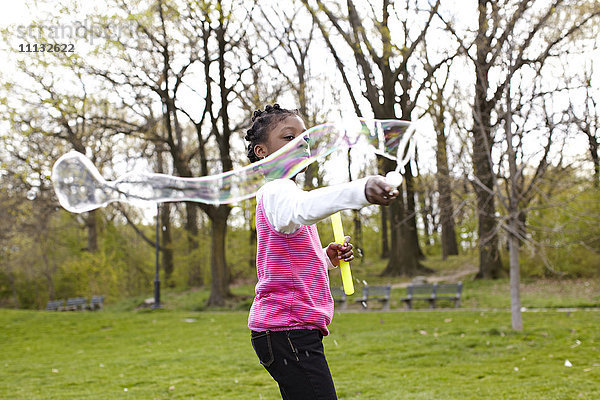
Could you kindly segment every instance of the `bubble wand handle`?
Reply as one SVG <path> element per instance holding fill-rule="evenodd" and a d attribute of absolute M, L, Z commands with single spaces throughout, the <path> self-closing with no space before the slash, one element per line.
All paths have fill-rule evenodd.
<path fill-rule="evenodd" d="M 346 295 L 351 295 L 354 293 L 354 289 L 351 271 L 349 263 L 343 260 L 340 260 L 340 269 L 344 291 Z M 331 219 L 334 235 L 335 242 L 339 244 L 343 244 L 345 238 L 341 218 L 340 212 L 337 212 L 331 215 Z"/>

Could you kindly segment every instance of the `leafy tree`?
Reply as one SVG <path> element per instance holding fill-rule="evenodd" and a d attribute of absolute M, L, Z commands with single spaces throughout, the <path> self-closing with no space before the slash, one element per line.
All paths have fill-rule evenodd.
<path fill-rule="evenodd" d="M 502 99 L 506 88 L 515 74 L 525 69 L 530 69 L 539 73 L 548 60 L 560 54 L 560 47 L 572 36 L 578 33 L 582 27 L 594 20 L 600 11 L 592 6 L 580 15 L 573 16 L 567 11 L 577 3 L 563 0 L 555 0 L 550 3 L 539 1 L 521 0 L 517 1 L 479 0 L 477 4 L 478 20 L 474 36 L 467 31 L 458 31 L 456 24 L 440 15 L 448 30 L 454 34 L 464 53 L 475 68 L 473 119 L 471 131 L 474 184 L 478 208 L 478 231 L 480 254 L 480 278 L 495 278 L 501 275 L 502 268 L 498 246 L 498 223 L 496 215 L 496 199 L 497 187 L 492 150 L 497 141 L 496 134 L 500 126 Z M 506 61 L 509 56 L 511 61 L 508 69 Z M 563 28 L 556 29 L 558 21 Z"/>
<path fill-rule="evenodd" d="M 313 17 L 334 60 L 357 115 L 363 116 L 357 92 L 361 93 L 368 102 L 375 119 L 398 118 L 410 120 L 424 89 L 435 71 L 447 58 L 433 66 L 424 64 L 418 50 L 425 46 L 425 39 L 440 4 L 439 0 L 422 10 L 416 3 L 406 3 L 407 11 L 420 18 L 408 18 L 399 4 L 384 0 L 376 10 L 373 5 L 366 10 L 359 10 L 353 1 L 347 0 L 345 12 L 322 1 L 302 0 Z M 383 275 L 411 275 L 428 270 L 417 261 L 423 256 L 417 238 L 414 185 L 411 167 L 407 165 L 405 176 L 406 201 L 402 195 L 388 208 L 391 227 L 391 255 Z M 336 41 L 339 34 L 341 41 L 351 52 L 354 62 L 353 66 L 360 77 L 360 90 L 355 88 L 349 76 L 349 72 Z M 394 168 L 393 163 L 383 160 L 383 173 Z M 399 33 L 391 35 L 394 28 Z M 327 29 L 327 23 L 331 24 L 332 29 Z"/>
<path fill-rule="evenodd" d="M 119 12 L 101 17 L 108 21 L 132 22 L 135 26 L 134 32 L 124 32 L 122 37 L 108 42 L 104 64 L 86 64 L 87 73 L 103 78 L 112 84 L 115 91 L 123 90 L 134 94 L 136 101 L 123 101 L 123 106 L 135 113 L 139 107 L 137 100 L 146 98 L 153 101 L 142 111 L 138 111 L 148 127 L 153 127 L 160 122 L 161 128 L 144 130 L 145 139 L 154 142 L 168 152 L 175 172 L 184 177 L 209 175 L 233 169 L 231 138 L 238 128 L 229 117 L 234 105 L 231 95 L 246 67 L 235 67 L 236 50 L 246 34 L 239 21 L 244 19 L 233 14 L 237 11 L 233 2 L 158 1 L 114 2 Z M 205 212 L 211 222 L 211 295 L 208 301 L 209 305 L 222 305 L 231 295 L 228 287 L 230 279 L 226 260 L 225 241 L 227 220 L 232 208 L 226 204 L 217 206 L 201 203 L 186 203 L 186 224 L 190 251 L 198 249 L 198 208 Z M 195 285 L 202 284 L 202 271 L 195 267 L 188 283 Z M 192 95 L 200 105 L 190 105 L 183 97 Z M 155 116 L 156 104 L 160 104 L 160 116 Z"/>
<path fill-rule="evenodd" d="M 454 208 L 451 195 L 452 193 L 448 154 L 447 135 L 452 125 L 452 106 L 449 104 L 452 98 L 446 90 L 449 81 L 450 73 L 450 69 L 447 65 L 442 71 L 442 67 L 435 76 L 431 83 L 428 113 L 431 115 L 434 121 L 434 127 L 436 134 L 436 177 L 437 189 L 439 196 L 438 202 L 440 217 L 442 257 L 445 260 L 449 255 L 458 255 L 458 248 L 454 223 Z"/>
<path fill-rule="evenodd" d="M 593 78 L 594 61 L 590 60 L 579 73 L 582 75 L 575 79 L 581 83 L 581 90 L 573 90 L 574 94 L 583 91 L 583 99 L 582 104 L 578 104 L 570 95 L 570 102 L 568 112 L 572 123 L 578 131 L 584 135 L 587 140 L 589 154 L 593 167 L 593 183 L 596 188 L 600 187 L 600 156 L 599 152 L 600 144 L 600 105 L 598 101 L 599 86 L 597 80 Z"/>

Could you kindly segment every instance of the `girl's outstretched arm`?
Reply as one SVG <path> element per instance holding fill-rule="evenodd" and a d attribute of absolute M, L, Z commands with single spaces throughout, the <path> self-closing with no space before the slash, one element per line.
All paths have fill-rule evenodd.
<path fill-rule="evenodd" d="M 397 197 L 398 192 L 393 190 L 385 182 L 382 177 L 368 177 L 347 183 L 325 187 L 309 191 L 305 191 L 300 188 L 291 179 L 278 179 L 267 183 L 259 192 L 258 197 L 262 199 L 265 212 L 270 223 L 277 231 L 288 234 L 295 231 L 304 225 L 312 225 L 338 211 L 345 209 L 359 209 L 370 204 L 379 204 L 386 205 Z"/>

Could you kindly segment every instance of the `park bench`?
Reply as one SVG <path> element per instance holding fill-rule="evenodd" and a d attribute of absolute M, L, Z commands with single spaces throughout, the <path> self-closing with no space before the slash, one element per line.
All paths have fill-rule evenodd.
<path fill-rule="evenodd" d="M 91 300 L 89 305 L 89 309 L 93 311 L 97 310 L 101 310 L 103 307 L 104 296 L 93 296 Z"/>
<path fill-rule="evenodd" d="M 87 299 L 82 297 L 78 297 L 76 298 L 69 298 L 67 299 L 65 307 L 63 309 L 66 311 L 70 311 L 85 310 L 87 303 Z"/>
<path fill-rule="evenodd" d="M 385 286 L 364 286 L 362 290 L 362 297 L 355 301 L 361 304 L 365 311 L 368 307 L 368 301 L 379 301 L 382 305 L 382 310 L 387 311 L 390 309 L 390 299 L 391 285 Z"/>
<path fill-rule="evenodd" d="M 332 287 L 331 289 L 331 293 L 335 304 L 339 304 L 339 310 L 346 310 L 347 308 L 347 296 L 344 291 L 343 287 Z"/>
<path fill-rule="evenodd" d="M 407 287 L 407 296 L 401 300 L 406 304 L 408 309 L 412 309 L 412 304 L 414 300 L 421 300 L 428 301 L 431 309 L 436 308 L 436 300 L 449 300 L 454 302 L 455 308 L 459 307 L 460 303 L 462 288 L 462 282 L 455 284 L 412 284 Z"/>
<path fill-rule="evenodd" d="M 46 311 L 58 311 L 62 310 L 63 305 L 64 301 L 65 300 L 62 299 L 58 300 L 54 300 L 48 301 L 46 309 Z"/>

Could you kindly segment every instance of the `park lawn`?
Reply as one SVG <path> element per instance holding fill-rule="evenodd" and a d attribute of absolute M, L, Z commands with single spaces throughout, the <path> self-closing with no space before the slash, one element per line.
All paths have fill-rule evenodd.
<path fill-rule="evenodd" d="M 340 399 L 600 399 L 600 312 L 582 310 L 572 312 L 527 312 L 523 314 L 525 330 L 521 333 L 511 332 L 509 312 L 440 311 L 337 313 L 331 326 L 331 335 L 323 340 Z M 276 385 L 258 363 L 249 341 L 246 312 L 188 312 L 168 310 L 128 312 L 52 312 L 0 310 L 0 399 L 280 399 Z M 573 367 L 564 366 L 567 359 Z"/>

